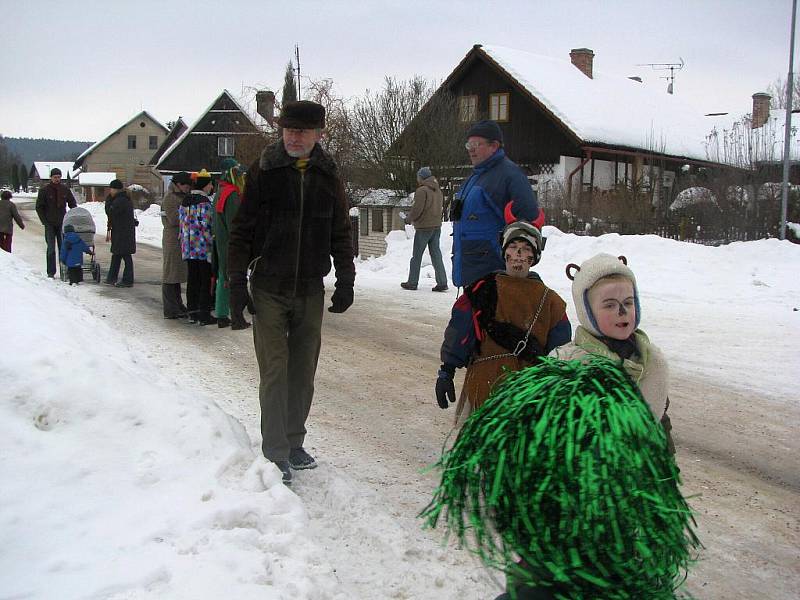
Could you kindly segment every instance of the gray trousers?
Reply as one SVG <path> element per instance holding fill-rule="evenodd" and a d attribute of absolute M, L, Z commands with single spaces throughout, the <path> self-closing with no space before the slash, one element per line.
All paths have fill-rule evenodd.
<path fill-rule="evenodd" d="M 413 251 L 409 267 L 409 273 L 407 282 L 413 285 L 418 285 L 422 256 L 427 247 L 435 273 L 435 281 L 438 286 L 447 286 L 447 278 L 440 247 L 440 235 L 441 227 L 430 229 L 424 229 L 416 230 L 413 243 Z"/>
<path fill-rule="evenodd" d="M 261 414 L 262 453 L 270 461 L 287 460 L 290 450 L 303 445 L 306 432 L 305 423 L 309 413 L 313 397 L 315 375 L 321 344 L 321 329 L 324 301 L 324 293 L 303 297 L 292 298 L 267 293 L 254 287 L 252 291 L 256 313 L 253 318 L 254 345 L 260 374 L 259 394 Z"/>

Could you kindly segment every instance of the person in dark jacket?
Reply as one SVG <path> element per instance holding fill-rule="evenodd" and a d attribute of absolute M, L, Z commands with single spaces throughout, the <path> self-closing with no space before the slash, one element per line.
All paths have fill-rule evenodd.
<path fill-rule="evenodd" d="M 212 234 L 213 216 L 213 200 L 211 196 L 214 185 L 212 176 L 203 169 L 194 175 L 193 191 L 185 196 L 179 209 L 180 239 L 182 256 L 187 265 L 188 278 L 186 292 L 187 304 L 190 322 L 205 325 L 217 323 L 217 319 L 209 314 L 212 307 L 211 293 L 213 238 Z"/>
<path fill-rule="evenodd" d="M 228 249 L 228 270 L 232 321 L 242 323 L 245 305 L 254 316 L 254 343 L 260 374 L 262 453 L 282 471 L 284 484 L 291 484 L 293 469 L 316 468 L 316 461 L 303 447 L 306 432 L 305 423 L 312 403 L 315 373 L 320 350 L 324 297 L 323 277 L 330 272 L 332 256 L 336 275 L 335 290 L 331 298 L 330 312 L 342 313 L 352 305 L 355 270 L 348 205 L 342 180 L 334 161 L 318 144 L 325 119 L 325 107 L 313 102 L 299 101 L 285 104 L 278 122 L 282 128 L 282 139 L 264 150 L 259 160 L 248 169 L 241 206 L 233 221 Z"/>
<path fill-rule="evenodd" d="M 70 285 L 76 285 L 83 281 L 83 271 L 82 269 L 84 253 L 90 254 L 93 252 L 76 231 L 73 225 L 65 225 L 62 245 L 60 251 L 60 256 L 61 262 L 65 264 L 67 268 L 68 279 Z"/>
<path fill-rule="evenodd" d="M 507 157 L 503 148 L 503 133 L 495 121 L 485 120 L 476 123 L 468 130 L 466 147 L 473 167 L 473 173 L 456 194 L 452 204 L 450 216 L 453 223 L 453 261 L 452 280 L 457 287 L 465 287 L 487 274 L 505 268 L 501 249 L 498 240 L 504 226 L 514 221 L 528 221 L 541 230 L 544 220 L 543 214 L 539 209 L 536 196 L 527 178 L 520 168 Z"/>
<path fill-rule="evenodd" d="M 109 216 L 111 244 L 111 260 L 105 283 L 119 287 L 132 287 L 134 282 L 134 272 L 132 256 L 136 252 L 135 229 L 139 222 L 135 219 L 132 201 L 123 188 L 123 184 L 118 178 L 109 183 L 109 194 L 111 198 L 109 210 Z M 120 265 L 124 261 L 124 268 L 121 281 L 117 281 L 119 275 Z"/>
<path fill-rule="evenodd" d="M 21 217 L 15 204 L 11 201 L 12 193 L 8 190 L 3 190 L 0 194 L 0 249 L 10 253 L 12 246 L 13 226 L 15 222 L 22 230 L 26 227 Z"/>
<path fill-rule="evenodd" d="M 46 247 L 46 265 L 48 277 L 53 278 L 56 272 L 56 245 L 60 254 L 62 239 L 62 225 L 67 206 L 71 208 L 77 206 L 76 200 L 67 186 L 61 183 L 62 173 L 57 167 L 50 170 L 50 182 L 39 190 L 36 202 L 36 212 L 44 228 Z"/>
<path fill-rule="evenodd" d="M 165 197 L 161 205 L 162 233 L 162 293 L 163 315 L 165 319 L 175 319 L 185 316 L 188 310 L 183 302 L 181 294 L 181 284 L 187 282 L 187 266 L 181 254 L 180 237 L 179 207 L 191 190 L 192 184 L 189 174 L 185 172 L 179 172 L 173 176 L 169 192 Z"/>
<path fill-rule="evenodd" d="M 222 328 L 231 325 L 227 271 L 227 264 L 229 233 L 233 219 L 238 210 L 241 200 L 241 195 L 244 184 L 244 169 L 234 159 L 225 159 L 221 164 L 222 173 L 220 179 L 219 188 L 214 199 L 214 212 L 213 223 L 214 243 L 217 259 L 217 276 L 215 300 L 215 313 L 218 320 L 218 327 Z M 236 323 L 233 328 L 238 330 L 241 323 Z"/>

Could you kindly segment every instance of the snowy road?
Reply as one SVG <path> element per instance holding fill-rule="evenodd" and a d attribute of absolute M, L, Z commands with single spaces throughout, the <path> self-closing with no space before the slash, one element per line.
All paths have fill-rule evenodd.
<path fill-rule="evenodd" d="M 441 547 L 439 532 L 422 531 L 415 515 L 429 500 L 437 475 L 420 471 L 436 459 L 451 427 L 452 411 L 440 411 L 431 394 L 447 311 L 421 310 L 431 302 L 430 293 L 403 294 L 357 288 L 355 305 L 344 315 L 325 314 L 322 351 L 307 445 L 319 458 L 320 469 L 299 474 L 293 488 L 306 504 L 312 538 L 319 540 L 319 563 L 331 565 L 345 598 L 493 598 L 500 588 L 465 551 Z M 688 589 L 699 598 L 793 598 L 800 580 L 800 477 L 796 467 L 800 449 L 797 431 L 800 415 L 797 403 L 743 393 L 716 381 L 677 371 L 672 376 L 672 416 L 686 496 L 701 494 L 692 501 L 705 551 L 689 579 Z M 83 291 L 93 313 L 106 321 L 144 358 L 161 369 L 171 369 L 177 382 L 199 386 L 223 408 L 243 423 L 258 447 L 257 375 L 250 333 L 195 327 L 161 318 L 160 293 L 161 250 L 141 245 L 135 257 L 136 285 L 131 291 L 87 284 Z M 35 214 L 26 209 L 27 230 L 14 233 L 14 252 L 36 267 L 44 268 L 43 241 Z M 104 268 L 108 266 L 107 244 L 98 240 L 98 256 Z"/>

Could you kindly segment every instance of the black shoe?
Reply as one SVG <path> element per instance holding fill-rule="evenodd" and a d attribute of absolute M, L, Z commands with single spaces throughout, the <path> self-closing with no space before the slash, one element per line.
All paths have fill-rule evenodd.
<path fill-rule="evenodd" d="M 116 286 L 117 285 L 117 281 L 104 280 L 104 284 L 112 286 Z"/>
<path fill-rule="evenodd" d="M 402 289 L 409 290 L 417 290 L 418 286 L 415 284 L 411 284 L 408 282 L 402 282 L 400 285 Z"/>
<path fill-rule="evenodd" d="M 209 317 L 205 319 L 199 319 L 198 321 L 201 326 L 209 325 L 218 323 L 218 319 L 215 317 Z"/>
<path fill-rule="evenodd" d="M 282 474 L 282 481 L 284 485 L 290 486 L 292 482 L 293 475 L 291 470 L 289 461 L 272 461 L 278 468 Z"/>
<path fill-rule="evenodd" d="M 131 282 L 127 282 L 121 281 L 121 282 L 114 283 L 115 287 L 122 288 L 129 288 L 133 287 L 133 283 Z"/>
<path fill-rule="evenodd" d="M 446 285 L 437 285 L 431 289 L 434 292 L 445 292 L 449 290 L 448 286 Z"/>
<path fill-rule="evenodd" d="M 313 469 L 317 467 L 317 464 L 314 458 L 301 447 L 290 450 L 289 465 L 296 470 Z"/>
<path fill-rule="evenodd" d="M 235 320 L 231 321 L 231 330 L 243 330 L 251 327 L 251 323 L 247 321 L 242 319 L 241 321 Z"/>
<path fill-rule="evenodd" d="M 230 326 L 231 325 L 231 321 L 230 319 L 226 317 L 221 317 L 223 318 L 218 318 L 217 323 L 218 328 L 225 328 Z"/>

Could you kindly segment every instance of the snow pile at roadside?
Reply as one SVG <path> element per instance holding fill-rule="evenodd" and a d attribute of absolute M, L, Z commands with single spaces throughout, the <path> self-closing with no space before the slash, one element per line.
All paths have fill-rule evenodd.
<path fill-rule="evenodd" d="M 7 318 L 4 323 L 4 350 L 0 363 L 3 397 L 0 407 L 0 585 L 3 597 L 60 598 L 259 598 L 337 598 L 330 567 L 316 559 L 314 543 L 306 537 L 307 518 L 300 500 L 280 482 L 279 471 L 254 451 L 243 427 L 195 389 L 181 389 L 168 379 L 170 371 L 134 355 L 110 328 L 75 302 L 85 289 L 73 289 L 43 278 L 16 257 L 0 251 L 0 284 Z"/>

